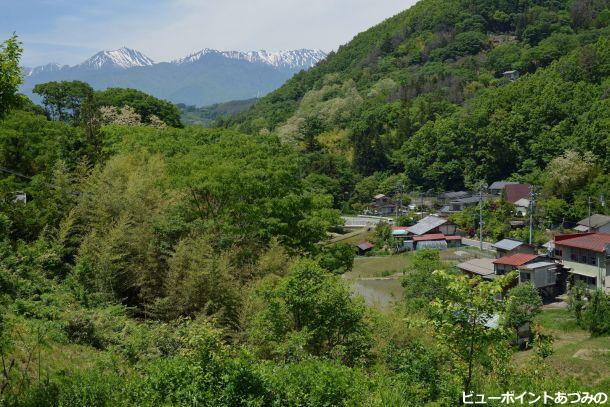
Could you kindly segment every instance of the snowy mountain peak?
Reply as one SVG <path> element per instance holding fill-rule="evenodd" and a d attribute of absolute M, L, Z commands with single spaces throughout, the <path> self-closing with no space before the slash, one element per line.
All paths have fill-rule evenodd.
<path fill-rule="evenodd" d="M 107 51 L 101 51 L 77 66 L 77 67 L 97 70 L 107 68 L 116 68 L 125 69 L 134 67 L 138 67 L 154 65 L 154 61 L 139 51 L 123 47 L 119 49 Z"/>
<path fill-rule="evenodd" d="M 253 63 L 260 63 L 283 69 L 307 69 L 312 67 L 325 58 L 327 54 L 320 50 L 314 50 L 306 49 L 283 51 L 275 51 L 275 52 L 263 50 L 255 51 L 220 51 L 207 48 L 183 58 L 172 61 L 175 64 L 180 64 L 196 62 L 205 56 L 212 54 L 224 56 L 226 58 L 247 61 Z"/>
<path fill-rule="evenodd" d="M 51 63 L 33 68 L 28 68 L 26 67 L 22 68 L 24 76 L 28 77 L 33 75 L 37 75 L 43 73 L 54 72 L 69 68 L 69 65 L 61 65 L 57 63 Z"/>

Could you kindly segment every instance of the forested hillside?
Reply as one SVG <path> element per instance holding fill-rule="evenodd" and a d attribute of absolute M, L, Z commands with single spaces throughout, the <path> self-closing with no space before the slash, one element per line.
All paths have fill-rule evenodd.
<path fill-rule="evenodd" d="M 403 174 L 408 187 L 438 190 L 471 187 L 482 181 L 490 182 L 510 178 L 544 184 L 539 175 L 553 159 L 568 150 L 593 153 L 603 174 L 610 171 L 610 113 L 608 98 L 610 15 L 606 1 L 447 1 L 423 0 L 404 12 L 359 35 L 310 71 L 299 74 L 234 121 L 226 124 L 251 133 L 272 132 L 305 151 L 335 165 L 319 165 L 323 174 L 337 178 L 331 169 L 342 165 L 353 170 L 357 180 L 379 172 L 377 181 L 393 174 Z M 504 77 L 502 73 L 516 69 L 521 76 L 514 81 Z M 353 180 L 344 180 L 343 190 L 354 191 Z"/>
<path fill-rule="evenodd" d="M 386 280 L 391 273 L 401 290 L 388 310 L 370 306 L 348 286 L 348 274 L 355 269 L 355 246 L 331 239 L 341 224 L 340 211 L 353 211 L 375 193 L 393 191 L 399 183 L 410 189 L 455 189 L 508 177 L 541 185 L 539 223 L 583 216 L 589 196 L 610 195 L 609 14 L 606 1 L 502 1 L 422 0 L 412 8 L 363 33 L 309 72 L 302 73 L 234 119 L 217 119 L 217 127 L 183 126 L 178 107 L 136 90 L 113 88 L 99 93 L 81 81 L 38 84 L 42 107 L 19 94 L 21 45 L 16 36 L 0 43 L 0 405 L 18 406 L 455 406 L 471 393 L 497 397 L 508 391 L 526 395 L 609 391 L 610 300 L 600 291 L 585 302 L 585 292 L 570 294 L 570 309 L 543 310 L 540 294 L 532 284 L 515 285 L 516 271 L 485 280 L 465 275 L 454 267 L 459 259 L 491 254 L 461 247 L 453 254 L 430 249 L 384 257 L 384 242 L 393 239 L 389 224 L 364 232 L 377 246 L 377 261 L 401 262 L 400 269 L 385 268 L 368 280 Z M 511 212 L 494 201 L 485 207 L 485 229 L 499 225 L 490 212 Z M 532 328 L 522 348 L 515 344 L 523 325 Z M 517 69 L 520 78 L 503 78 L 503 71 Z M 607 211 L 602 201 L 594 201 L 592 210 Z M 506 405 L 489 399 L 488 405 Z"/>

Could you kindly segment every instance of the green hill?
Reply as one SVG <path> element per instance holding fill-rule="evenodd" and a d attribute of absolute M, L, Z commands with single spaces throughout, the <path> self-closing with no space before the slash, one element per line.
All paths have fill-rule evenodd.
<path fill-rule="evenodd" d="M 346 160 L 357 176 L 367 176 L 380 171 L 403 175 L 410 186 L 437 189 L 454 189 L 472 186 L 481 179 L 489 182 L 510 177 L 526 177 L 545 168 L 550 161 L 567 150 L 591 151 L 606 174 L 610 168 L 608 83 L 610 51 L 608 44 L 610 12 L 606 1 L 508 1 L 422 0 L 409 9 L 360 34 L 311 70 L 299 74 L 228 124 L 246 132 L 257 133 L 271 131 L 304 150 L 326 155 L 326 160 Z M 514 82 L 503 76 L 504 71 L 517 70 L 520 75 Z"/>

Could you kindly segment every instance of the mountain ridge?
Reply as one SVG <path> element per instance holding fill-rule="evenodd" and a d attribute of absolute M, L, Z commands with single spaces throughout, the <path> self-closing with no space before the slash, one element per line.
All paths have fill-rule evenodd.
<path fill-rule="evenodd" d="M 277 88 L 296 73 L 308 69 L 317 64 L 327 56 L 323 51 L 304 49 L 284 51 L 223 51 L 204 49 L 182 58 L 167 62 L 156 62 L 139 51 L 123 47 L 117 50 L 101 51 L 79 64 L 70 66 L 53 63 L 31 68 L 23 67 L 24 81 L 21 91 L 36 101 L 38 97 L 31 92 L 36 84 L 52 81 L 79 80 L 86 82 L 96 89 L 101 90 L 111 87 L 134 88 L 175 103 L 182 103 L 189 105 L 203 106 L 232 101 L 249 99 L 263 95 Z"/>

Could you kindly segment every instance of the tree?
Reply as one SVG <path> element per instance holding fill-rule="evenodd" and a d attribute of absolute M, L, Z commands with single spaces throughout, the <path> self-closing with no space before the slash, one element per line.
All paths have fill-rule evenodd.
<path fill-rule="evenodd" d="M 592 295 L 583 315 L 584 324 L 593 337 L 608 335 L 610 334 L 610 302 L 607 295 L 602 290 L 598 289 Z"/>
<path fill-rule="evenodd" d="M 119 109 L 129 105 L 140 117 L 143 123 L 148 124 L 158 124 L 158 119 L 169 126 L 178 128 L 183 127 L 180 118 L 180 112 L 178 108 L 168 101 L 162 100 L 135 89 L 115 88 L 109 88 L 103 91 L 98 91 L 94 94 L 98 106 L 111 106 Z"/>
<path fill-rule="evenodd" d="M 18 105 L 21 99 L 17 94 L 19 86 L 22 82 L 21 70 L 19 63 L 22 52 L 21 44 L 14 33 L 9 39 L 0 44 L 0 118 L 3 118 L 6 113 L 13 107 Z"/>
<path fill-rule="evenodd" d="M 434 249 L 426 249 L 416 251 L 413 256 L 413 262 L 412 266 L 403 272 L 404 276 L 402 277 L 401 284 L 404 288 L 404 294 L 403 296 L 407 309 L 415 312 L 428 311 L 432 301 L 445 299 L 447 295 L 446 279 L 440 278 L 438 273 L 433 272 L 437 270 L 443 270 L 447 268 L 447 264 L 441 261 L 439 251 Z"/>
<path fill-rule="evenodd" d="M 365 319 L 365 307 L 360 301 L 353 299 L 348 288 L 335 276 L 326 273 L 318 264 L 311 260 L 303 259 L 293 265 L 286 278 L 279 280 L 275 278 L 266 279 L 255 292 L 254 303 L 259 305 L 252 309 L 247 328 L 249 341 L 266 357 L 276 356 L 286 360 L 299 359 L 308 355 L 338 358 L 350 365 L 364 361 L 368 356 L 371 344 L 371 333 Z"/>
<path fill-rule="evenodd" d="M 505 308 L 503 314 L 503 321 L 504 325 L 511 329 L 516 333 L 519 329 L 527 324 L 531 324 L 536 315 L 541 312 L 542 300 L 536 288 L 530 283 L 521 283 L 510 290 L 508 294 L 508 298 L 505 303 Z"/>
<path fill-rule="evenodd" d="M 336 243 L 338 244 L 333 244 L 323 247 L 321 253 L 316 257 L 321 267 L 335 274 L 342 274 L 351 271 L 354 262 L 355 252 L 352 245 L 344 243 Z"/>
<path fill-rule="evenodd" d="M 568 150 L 562 155 L 552 160 L 546 168 L 546 179 L 545 190 L 554 195 L 565 196 L 568 192 L 573 191 L 583 186 L 598 174 L 599 168 L 597 165 L 597 160 L 594 154 L 588 151 L 582 153 L 572 150 Z"/>
<path fill-rule="evenodd" d="M 93 94 L 93 88 L 88 84 L 81 81 L 63 81 L 59 82 L 53 81 L 42 84 L 38 84 L 34 87 L 33 92 L 41 96 L 44 107 L 48 117 L 53 120 L 59 120 L 76 126 L 81 123 L 81 119 L 80 115 L 82 107 L 86 100 Z"/>
<path fill-rule="evenodd" d="M 101 115 L 95 104 L 93 93 L 88 93 L 82 105 L 81 120 L 86 142 L 86 148 L 89 150 L 88 153 L 91 162 L 95 163 L 99 160 L 102 152 Z"/>
<path fill-rule="evenodd" d="M 378 248 L 383 249 L 393 249 L 394 243 L 392 232 L 392 227 L 388 223 L 384 222 L 379 222 L 376 226 L 373 235 L 373 242 Z"/>
<path fill-rule="evenodd" d="M 440 271 L 438 277 L 446 280 L 447 291 L 448 295 L 444 298 L 435 300 L 432 304 L 431 315 L 435 335 L 453 357 L 456 365 L 457 374 L 461 377 L 465 393 L 471 391 L 478 368 L 486 364 L 488 356 L 506 346 L 507 334 L 501 327 L 490 325 L 500 312 L 501 303 L 496 298 L 515 277 L 514 272 L 490 282 L 462 275 L 452 276 Z"/>
<path fill-rule="evenodd" d="M 568 293 L 568 302 L 569 308 L 574 314 L 578 325 L 583 326 L 583 310 L 585 310 L 587 289 L 586 284 L 581 280 L 579 280 L 570 286 Z"/>

